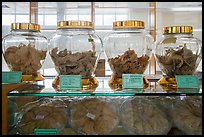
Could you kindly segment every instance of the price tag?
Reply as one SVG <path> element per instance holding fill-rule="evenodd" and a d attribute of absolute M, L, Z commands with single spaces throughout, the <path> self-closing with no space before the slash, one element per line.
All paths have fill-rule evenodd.
<path fill-rule="evenodd" d="M 127 88 L 143 88 L 143 74 L 123 74 L 122 77 L 122 85 L 124 89 Z"/>
<path fill-rule="evenodd" d="M 2 83 L 20 83 L 22 78 L 22 72 L 18 71 L 12 71 L 10 72 L 2 72 Z"/>
<path fill-rule="evenodd" d="M 82 86 L 81 81 L 82 77 L 81 79 L 81 75 L 60 75 L 60 90 L 67 90 L 72 89 L 70 90 L 75 89 L 73 90 L 81 89 Z"/>
<path fill-rule="evenodd" d="M 193 75 L 176 75 L 175 78 L 176 76 L 177 87 L 180 88 L 199 88 L 199 81 L 197 77 Z"/>
<path fill-rule="evenodd" d="M 92 113 L 88 113 L 85 115 L 89 118 L 94 120 L 95 119 L 95 115 L 91 114 Z"/>
<path fill-rule="evenodd" d="M 57 135 L 58 134 L 58 130 L 56 129 L 35 129 L 34 132 L 35 135 Z"/>

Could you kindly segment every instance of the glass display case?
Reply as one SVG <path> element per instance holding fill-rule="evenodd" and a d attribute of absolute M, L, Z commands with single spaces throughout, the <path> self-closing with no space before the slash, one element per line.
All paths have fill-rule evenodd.
<path fill-rule="evenodd" d="M 145 88 L 125 89 L 121 88 L 114 90 L 109 86 L 109 82 L 110 76 L 100 77 L 94 77 L 98 81 L 96 89 L 80 90 L 58 90 L 53 87 L 54 76 L 45 77 L 43 81 L 13 84 L 2 84 L 2 131 L 3 135 L 202 135 L 202 76 L 199 80 L 199 88 L 163 88 L 157 81 L 162 78 L 162 75 L 148 75 L 149 73 L 144 75 L 148 82 L 148 86 Z M 172 25 L 189 24 L 193 17 L 193 26 L 196 26 L 197 32 L 195 33 L 201 37 L 202 28 L 200 22 L 200 17 L 202 20 L 202 15 L 201 11 L 187 12 L 177 12 L 170 9 L 174 8 L 177 2 L 169 2 L 165 3 L 159 2 L 145 2 L 141 3 L 133 2 L 122 2 L 110 3 L 99 2 L 94 4 L 97 12 L 91 11 L 93 22 L 94 18 L 93 16 L 95 13 L 95 20 L 94 25 L 96 32 L 100 29 L 104 36 L 107 34 L 106 29 L 112 26 L 105 26 L 111 22 L 124 20 L 123 14 L 127 15 L 125 19 L 135 19 L 144 20 L 146 31 L 152 35 L 155 41 L 159 38 L 161 30 L 163 26 Z M 30 2 L 37 3 L 38 7 L 34 7 L 29 3 L 31 7 L 30 16 L 37 18 L 43 29 L 42 30 L 50 37 L 51 33 L 47 34 L 49 32 L 55 32 L 57 21 L 69 19 L 73 13 L 69 11 L 75 11 L 78 18 L 71 19 L 80 19 L 80 14 L 88 14 L 84 12 L 90 10 L 90 6 L 84 6 L 83 3 L 65 3 L 58 4 L 58 2 L 53 3 L 43 2 Z M 15 14 L 25 14 L 26 7 L 24 10 L 25 5 L 14 2 L 15 6 L 4 1 L 4 3 L 10 5 L 11 9 L 4 9 L 2 4 L 2 10 L 5 15 L 10 14 L 19 20 L 20 16 Z M 150 66 L 145 70 L 153 72 L 149 67 L 154 68 L 156 63 L 150 59 Z M 4 35 L 8 26 L 3 26 L 2 34 Z M 92 40 L 88 41 L 86 36 L 87 44 L 92 46 Z M 23 9 L 18 13 L 12 8 Z M 102 24 L 98 26 L 97 22 L 101 18 Z M 4 24 L 9 16 L 4 16 Z M 184 2 L 184 6 L 192 4 Z M 190 13 L 194 13 L 189 16 L 183 16 Z M 114 17 L 114 21 L 110 17 Z M 117 10 L 112 10 L 113 7 Z"/>

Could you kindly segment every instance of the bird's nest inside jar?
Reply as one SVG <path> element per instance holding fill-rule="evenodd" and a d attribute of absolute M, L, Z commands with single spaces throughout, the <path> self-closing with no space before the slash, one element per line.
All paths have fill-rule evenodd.
<path fill-rule="evenodd" d="M 38 72 L 42 66 L 42 61 L 44 61 L 46 56 L 47 51 L 40 50 L 36 49 L 34 44 L 33 43 L 29 43 L 28 45 L 21 43 L 17 46 L 11 46 L 7 48 L 3 54 L 6 62 L 11 71 L 21 71 L 22 73 L 22 81 L 37 81 L 44 80 L 43 76 Z"/>
<path fill-rule="evenodd" d="M 195 72 L 197 64 L 196 63 L 198 62 L 196 62 L 199 55 L 193 53 L 192 50 L 188 49 L 187 48 L 185 44 L 182 49 L 177 50 L 171 49 L 166 50 L 165 54 L 163 56 L 161 55 L 155 54 L 159 64 L 160 64 L 162 70 L 166 75 L 170 77 L 174 77 L 176 75 L 191 75 Z"/>
<path fill-rule="evenodd" d="M 55 65 L 55 68 L 59 75 L 55 79 L 53 82 L 53 87 L 57 87 L 55 88 L 59 89 L 59 76 L 61 75 L 81 75 L 82 77 L 82 88 L 86 89 L 90 89 L 94 88 L 94 89 L 98 86 L 98 82 L 94 76 L 93 78 L 93 73 L 95 68 L 95 64 L 97 59 L 96 52 L 89 50 L 91 51 L 79 52 L 73 53 L 70 51 L 66 49 L 63 50 L 58 52 L 58 48 L 55 48 L 51 50 L 50 54 L 53 61 Z"/>
<path fill-rule="evenodd" d="M 113 71 L 113 75 L 112 75 L 110 80 L 109 81 L 109 86 L 111 86 L 113 88 L 122 88 L 122 74 L 143 74 L 146 69 L 150 57 L 148 55 L 144 55 L 140 57 L 136 54 L 134 50 L 128 49 L 125 53 L 114 58 L 109 58 L 108 61 L 110 65 L 111 70 Z M 144 87 L 148 87 L 149 82 L 145 79 L 144 80 Z"/>

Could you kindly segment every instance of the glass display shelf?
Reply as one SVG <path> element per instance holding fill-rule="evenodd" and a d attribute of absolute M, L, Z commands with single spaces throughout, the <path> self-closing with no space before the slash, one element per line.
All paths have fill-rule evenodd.
<path fill-rule="evenodd" d="M 150 82 L 148 87 L 144 89 L 116 89 L 114 90 L 109 87 L 108 83 L 109 77 L 97 77 L 97 79 L 99 83 L 97 88 L 92 90 L 57 90 L 52 87 L 52 84 L 54 77 L 49 77 L 42 81 L 34 83 L 27 83 L 22 86 L 21 87 L 9 92 L 7 96 L 153 96 L 157 95 L 166 96 L 174 96 L 187 95 L 191 96 L 195 95 L 200 96 L 202 95 L 202 81 L 198 81 L 200 82 L 200 88 L 170 89 L 161 87 L 157 82 L 158 78 L 147 78 Z"/>
<path fill-rule="evenodd" d="M 52 87 L 52 83 L 55 77 L 47 77 L 44 81 L 40 81 L 35 83 L 25 83 L 13 90 L 7 92 L 3 92 L 4 99 L 2 102 L 2 130 L 4 134 L 13 135 L 35 134 L 35 129 L 47 130 L 46 134 L 50 133 L 50 128 L 46 121 L 50 121 L 53 120 L 52 125 L 54 124 L 54 129 L 58 131 L 56 135 L 75 135 L 90 134 L 88 133 L 81 133 L 80 128 L 76 128 L 69 122 L 74 120 L 73 118 L 75 110 L 84 111 L 84 109 L 81 109 L 80 102 L 84 105 L 84 102 L 89 104 L 94 103 L 91 105 L 86 105 L 86 109 L 85 118 L 89 116 L 98 116 L 99 112 L 103 116 L 108 119 L 109 124 L 113 124 L 114 118 L 117 118 L 118 122 L 115 126 L 115 128 L 110 130 L 107 134 L 114 135 L 132 135 L 137 134 L 132 131 L 130 127 L 126 126 L 122 118 L 123 114 L 128 115 L 130 124 L 132 120 L 134 124 L 133 116 L 133 112 L 142 113 L 137 116 L 141 116 L 141 121 L 149 115 L 148 111 L 154 110 L 161 112 L 154 113 L 155 114 L 156 121 L 161 121 L 159 114 L 165 115 L 164 119 L 168 120 L 168 127 L 167 131 L 164 126 L 160 128 L 161 131 L 166 130 L 164 134 L 160 132 L 157 134 L 173 135 L 188 134 L 187 130 L 182 130 L 173 124 L 182 122 L 181 118 L 176 119 L 177 114 L 180 114 L 179 109 L 175 111 L 177 104 L 180 105 L 186 98 L 190 97 L 190 100 L 200 102 L 202 99 L 202 80 L 199 80 L 200 88 L 196 89 L 163 89 L 157 82 L 160 78 L 160 76 L 155 78 L 147 77 L 149 84 L 148 88 L 142 89 L 122 89 L 114 90 L 109 87 L 108 83 L 109 77 L 97 77 L 98 82 L 98 87 L 94 90 L 63 90 L 59 91 Z M 56 123 L 61 121 L 57 119 L 53 119 L 52 114 L 55 115 L 54 107 L 58 108 L 59 104 L 64 111 L 56 111 L 58 116 L 66 115 L 67 123 L 61 123 L 64 128 L 57 128 Z M 109 110 L 115 112 L 110 116 L 114 117 L 106 117 L 102 114 L 102 110 L 95 109 L 106 105 L 106 103 L 111 107 L 103 110 Z M 27 119 L 30 123 L 28 124 L 22 119 L 27 117 L 23 115 L 33 114 L 35 110 L 37 115 Z M 147 111 L 137 111 L 138 105 L 142 105 L 145 109 L 147 106 Z M 98 107 L 97 101 L 106 102 L 105 104 L 101 103 L 102 106 Z M 202 107 L 195 108 L 197 113 L 200 114 L 201 108 Z M 52 109 L 49 109 L 49 104 L 53 100 Z M 40 125 L 36 124 L 38 120 L 44 121 Z M 47 109 L 38 109 L 46 105 Z M 187 125 L 191 124 L 196 120 L 191 120 Z M 186 112 L 188 108 L 180 107 Z M 197 122 L 203 119 L 199 116 Z M 153 125 L 159 126 L 160 122 Z M 200 130 L 200 127 L 192 127 L 195 128 Z M 89 119 L 88 122 L 92 121 L 94 119 Z M 176 112 L 174 116 L 172 112 Z M 192 134 L 198 134 L 193 132 L 192 132 Z M 135 100 L 132 103 L 131 100 Z M 49 113 L 50 110 L 53 113 Z M 66 113 L 60 113 L 65 111 Z M 130 113 L 126 113 L 127 110 Z M 136 125 L 139 122 L 135 122 Z M 64 108 L 62 107 L 64 103 Z M 88 124 L 83 125 L 88 126 Z M 43 127 L 44 124 L 46 128 Z"/>

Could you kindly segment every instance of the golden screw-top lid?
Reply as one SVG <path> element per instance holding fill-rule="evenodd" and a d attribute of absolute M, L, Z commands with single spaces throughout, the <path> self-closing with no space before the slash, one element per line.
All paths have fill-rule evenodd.
<path fill-rule="evenodd" d="M 114 30 L 116 28 L 142 28 L 143 30 L 144 26 L 144 22 L 143 21 L 133 20 L 129 20 L 125 21 L 119 21 L 113 22 L 113 26 Z"/>
<path fill-rule="evenodd" d="M 39 24 L 29 23 L 12 23 L 11 25 L 11 29 L 14 30 L 29 30 L 40 31 L 40 25 Z"/>
<path fill-rule="evenodd" d="M 61 21 L 59 22 L 58 22 L 57 26 L 58 30 L 60 28 L 88 28 L 93 29 L 94 28 L 93 23 L 94 22 L 88 21 Z"/>
<path fill-rule="evenodd" d="M 193 31 L 193 27 L 191 26 L 167 26 L 169 27 L 164 27 L 163 30 L 163 34 L 168 34 L 183 33 L 192 33 Z"/>

